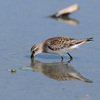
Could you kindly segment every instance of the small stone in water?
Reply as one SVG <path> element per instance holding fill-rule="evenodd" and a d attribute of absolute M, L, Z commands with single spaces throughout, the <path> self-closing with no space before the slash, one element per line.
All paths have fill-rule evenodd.
<path fill-rule="evenodd" d="M 17 70 L 15 69 L 11 69 L 12 74 L 13 73 L 16 73 Z"/>

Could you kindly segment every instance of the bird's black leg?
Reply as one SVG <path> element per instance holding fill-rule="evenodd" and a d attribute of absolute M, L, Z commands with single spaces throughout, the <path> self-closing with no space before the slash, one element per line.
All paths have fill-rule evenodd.
<path fill-rule="evenodd" d="M 63 57 L 61 55 L 61 62 L 63 62 Z"/>
<path fill-rule="evenodd" d="M 73 58 L 69 53 L 67 53 L 70 57 L 71 61 Z"/>
<path fill-rule="evenodd" d="M 72 62 L 73 58 L 69 53 L 66 53 L 70 56 L 70 60 L 68 62 L 69 64 L 71 60 Z"/>

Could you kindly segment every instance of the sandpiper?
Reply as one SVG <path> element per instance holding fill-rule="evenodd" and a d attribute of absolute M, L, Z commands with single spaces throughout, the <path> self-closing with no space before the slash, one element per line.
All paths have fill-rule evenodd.
<path fill-rule="evenodd" d="M 47 53 L 59 55 L 61 56 L 61 61 L 63 61 L 63 56 L 64 54 L 68 54 L 70 58 L 70 62 L 73 58 L 69 53 L 70 52 L 76 49 L 77 49 L 82 45 L 88 42 L 93 41 L 93 38 L 78 39 L 76 39 L 65 37 L 52 37 L 54 38 L 50 38 L 46 40 L 39 44 L 35 44 L 31 49 L 31 54 L 32 52 L 31 57 L 32 58 L 36 55 L 40 54 L 41 53 Z"/>

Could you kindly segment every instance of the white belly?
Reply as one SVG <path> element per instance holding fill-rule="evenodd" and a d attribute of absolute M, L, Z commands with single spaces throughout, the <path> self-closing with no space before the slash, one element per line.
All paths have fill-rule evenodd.
<path fill-rule="evenodd" d="M 73 47 L 63 49 L 56 51 L 49 49 L 48 48 L 48 53 L 55 54 L 59 54 L 57 55 L 63 56 L 63 55 L 72 51 L 79 48 L 81 46 L 79 45 L 76 45 L 72 46 Z"/>
<path fill-rule="evenodd" d="M 70 52 L 74 50 L 75 49 L 68 48 L 64 48 L 66 49 L 62 49 L 58 51 L 50 50 L 49 48 L 48 53 L 55 54 L 59 54 L 57 55 L 63 56 L 65 54 Z"/>

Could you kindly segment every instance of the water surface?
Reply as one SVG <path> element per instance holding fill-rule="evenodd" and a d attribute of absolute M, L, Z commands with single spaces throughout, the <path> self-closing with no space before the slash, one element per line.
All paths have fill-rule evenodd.
<path fill-rule="evenodd" d="M 100 71 L 99 73 L 100 67 L 100 47 L 99 45 L 100 41 L 99 36 L 100 38 L 100 27 L 99 29 L 100 23 L 100 15 L 99 11 L 100 7 L 100 0 L 75 1 L 71 0 L 70 1 L 62 0 L 64 1 L 56 0 L 51 1 L 47 0 L 39 0 L 35 1 L 31 0 L 19 1 L 12 0 L 6 1 L 8 0 L 4 0 L 0 2 L 0 58 L 0 100 L 29 100 L 27 99 L 34 100 L 68 100 L 98 100 L 100 97 L 99 93 L 100 93 L 99 86 L 100 88 L 100 77 L 99 79 Z M 55 36 L 65 36 L 79 39 L 84 38 L 90 37 L 94 37 L 94 41 L 90 43 L 86 44 L 79 49 L 71 53 L 74 59 L 70 64 L 66 65 L 59 65 L 54 66 L 54 63 L 60 63 L 61 59 L 58 55 L 43 54 L 38 55 L 35 57 L 35 61 L 39 61 L 36 66 L 29 70 L 30 69 L 23 70 L 19 68 L 31 66 L 30 49 L 34 44 L 42 42 L 46 39 Z M 70 15 L 70 18 L 78 23 L 77 25 L 73 25 L 60 20 L 56 20 L 48 17 L 48 16 L 53 14 L 62 9 L 74 4 L 78 3 L 80 7 L 80 10 Z M 71 72 L 75 76 L 79 75 L 94 82 L 90 83 L 72 79 L 68 80 L 60 80 L 63 79 L 61 75 L 66 75 L 61 73 L 67 73 L 67 75 L 73 70 L 76 72 Z M 13 75 L 9 70 L 11 69 L 15 69 L 18 71 Z M 66 62 L 69 58 L 66 54 L 64 57 L 64 62 Z M 59 74 L 52 74 L 53 71 Z"/>

